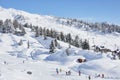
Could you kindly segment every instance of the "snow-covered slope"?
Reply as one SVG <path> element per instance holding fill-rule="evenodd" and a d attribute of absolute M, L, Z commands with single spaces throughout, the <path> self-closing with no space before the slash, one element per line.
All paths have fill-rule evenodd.
<path fill-rule="evenodd" d="M 49 29 L 51 28 L 60 32 L 62 31 L 62 32 L 66 33 L 70 33 L 74 36 L 78 35 L 80 38 L 84 38 L 89 39 L 89 41 L 92 47 L 93 44 L 101 46 L 99 45 L 101 45 L 106 47 L 110 49 L 120 48 L 118 47 L 120 47 L 119 38 L 120 40 L 120 35 L 119 33 L 105 34 L 98 32 L 91 31 L 87 31 L 83 29 L 80 28 L 80 29 L 76 27 L 74 27 L 67 25 L 63 25 L 57 22 L 56 19 L 58 18 L 54 17 L 45 15 L 32 14 L 22 11 L 9 8 L 11 9 L 5 9 L 1 7 L 0 10 L 0 20 L 12 19 L 12 20 L 16 19 L 21 23 L 23 24 L 28 23 L 36 26 L 45 27 Z M 68 19 L 63 19 L 63 21 L 65 21 Z M 84 24 L 83 27 L 85 27 Z"/>
<path fill-rule="evenodd" d="M 72 46 L 72 47 L 68 49 L 69 44 L 59 41 L 58 41 L 61 46 L 61 49 L 56 49 L 56 50 L 54 54 L 49 54 L 49 46 L 53 38 L 48 37 L 47 40 L 44 40 L 43 36 L 38 37 L 34 37 L 34 32 L 31 32 L 30 28 L 25 28 L 26 32 L 27 33 L 23 36 L 18 36 L 14 35 L 11 33 L 0 33 L 0 80 L 59 80 L 88 80 L 88 76 L 90 75 L 91 76 L 91 80 L 120 80 L 119 73 L 120 75 L 120 61 L 118 60 L 112 60 L 111 57 L 112 59 L 111 53 L 107 54 L 96 53 L 92 51 L 85 50 L 85 51 L 78 48 Z M 86 31 L 65 25 L 60 24 L 56 22 L 55 17 L 38 15 L 36 14 L 31 14 L 23 11 L 12 9 L 5 9 L 0 7 L 0 19 L 4 20 L 7 19 L 17 19 L 21 24 L 27 23 L 35 25 L 42 26 L 40 27 L 52 28 L 58 31 L 62 31 L 65 33 L 72 33 L 73 36 L 78 35 L 83 38 L 88 38 L 90 42 L 91 46 L 93 44 L 104 45 L 109 48 L 113 49 L 116 48 L 115 44 L 119 47 L 120 47 L 119 38 L 120 38 L 119 34 L 108 34 L 104 35 L 100 33 L 90 31 Z M 87 61 L 87 62 L 82 63 L 78 63 L 77 60 L 79 58 L 88 60 Z M 104 74 L 105 78 L 102 79 L 101 77 L 96 77 L 96 74 Z M 61 71 L 57 76 L 56 72 L 56 68 L 62 69 L 62 73 Z M 71 70 L 72 74 L 70 76 L 66 75 L 66 71 L 69 71 L 67 70 Z M 23 45 L 19 46 L 18 43 L 21 39 L 23 41 Z M 29 50 L 27 47 L 27 43 L 29 40 L 30 46 Z M 77 75 L 79 70 L 81 71 L 81 76 Z M 27 74 L 28 71 L 31 71 L 32 73 L 31 75 Z M 66 50 L 68 50 L 69 54 L 69 56 L 67 56 Z"/>
<path fill-rule="evenodd" d="M 104 79 L 97 77 L 99 78 L 95 78 L 95 74 L 104 74 L 105 76 L 105 80 L 114 80 L 119 78 L 120 68 L 119 66 L 120 64 L 119 60 L 111 60 L 110 54 L 107 54 L 95 53 L 91 51 L 84 51 L 80 49 L 73 47 L 69 49 L 69 52 L 70 56 L 67 56 L 66 53 L 66 49 L 68 48 L 68 44 L 63 42 L 59 41 L 60 45 L 62 45 L 62 48 L 57 50 L 56 51 L 54 54 L 49 54 L 49 50 L 48 47 L 52 38 L 47 38 L 47 40 L 43 40 L 45 39 L 41 36 L 37 38 L 33 37 L 34 34 L 30 29 L 26 28 L 26 30 L 27 34 L 24 36 L 18 36 L 11 34 L 6 34 L 0 33 L 0 43 L 1 47 L 0 48 L 0 79 L 3 80 L 40 80 L 38 79 L 47 80 L 52 79 L 56 80 L 58 79 L 73 80 L 77 80 L 81 79 L 88 80 L 88 75 L 91 75 L 92 80 L 104 80 Z M 79 58 L 87 59 L 87 62 L 83 63 L 78 63 L 77 60 Z M 62 73 L 61 71 L 59 75 L 57 75 L 56 72 L 55 73 L 56 68 L 62 69 Z M 71 76 L 66 76 L 66 71 L 69 71 L 67 70 L 71 70 L 72 73 Z M 22 38 L 23 42 L 23 45 L 19 46 L 18 43 Z M 27 46 L 27 42 L 29 39 L 30 47 L 28 50 Z M 81 72 L 81 76 L 78 76 L 78 71 L 80 70 Z M 27 74 L 28 71 L 31 71 L 32 73 L 31 75 Z M 47 45 L 46 43 L 47 41 Z"/>

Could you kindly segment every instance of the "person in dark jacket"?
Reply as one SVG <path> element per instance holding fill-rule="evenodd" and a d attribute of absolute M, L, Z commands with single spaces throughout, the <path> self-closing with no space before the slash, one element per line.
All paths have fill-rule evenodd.
<path fill-rule="evenodd" d="M 56 68 L 56 73 L 59 74 L 58 68 Z"/>
<path fill-rule="evenodd" d="M 80 69 L 78 73 L 79 73 L 79 77 L 81 74 Z"/>
<path fill-rule="evenodd" d="M 91 76 L 89 74 L 88 79 L 91 80 Z"/>

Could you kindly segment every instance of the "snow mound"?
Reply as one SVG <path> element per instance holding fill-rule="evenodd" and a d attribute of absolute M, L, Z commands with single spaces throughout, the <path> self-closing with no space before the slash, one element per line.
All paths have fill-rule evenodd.
<path fill-rule="evenodd" d="M 46 49 L 33 49 L 33 50 L 30 54 L 32 59 L 35 60 L 41 60 L 42 57 L 42 60 L 44 56 L 40 57 L 42 55 L 48 54 L 48 50 Z"/>

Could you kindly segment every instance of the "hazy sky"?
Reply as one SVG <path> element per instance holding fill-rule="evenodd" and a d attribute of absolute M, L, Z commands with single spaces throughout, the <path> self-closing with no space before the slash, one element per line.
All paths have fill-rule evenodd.
<path fill-rule="evenodd" d="M 22 10 L 27 11 L 33 13 L 41 14 L 46 15 L 51 15 L 55 16 L 66 17 L 82 19 L 92 21 L 103 22 L 107 21 L 108 22 L 119 24 L 120 24 L 120 0 L 0 0 L 0 6 L 6 8 L 13 8 Z"/>

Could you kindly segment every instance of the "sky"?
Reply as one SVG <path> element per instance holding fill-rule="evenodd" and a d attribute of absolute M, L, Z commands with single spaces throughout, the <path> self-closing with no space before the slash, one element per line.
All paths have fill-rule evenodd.
<path fill-rule="evenodd" d="M 32 13 L 34 13 L 44 15 L 49 15 L 61 17 L 82 19 L 83 20 L 94 22 L 107 22 L 111 23 L 118 24 L 120 25 L 120 0 L 0 0 L 0 6 L 4 8 L 13 8 L 26 11 Z"/>

